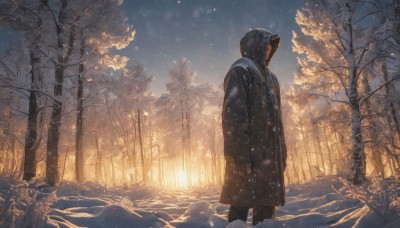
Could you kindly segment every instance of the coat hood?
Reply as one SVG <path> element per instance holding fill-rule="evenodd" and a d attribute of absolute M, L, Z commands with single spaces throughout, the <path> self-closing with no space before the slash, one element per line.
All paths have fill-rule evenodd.
<path fill-rule="evenodd" d="M 240 42 L 240 49 L 242 57 L 246 57 L 250 59 L 258 65 L 263 69 L 268 67 L 270 61 L 277 49 L 279 45 L 280 41 L 280 36 L 269 31 L 261 28 L 257 28 L 247 32 Z M 268 43 L 270 43 L 272 48 L 269 57 L 266 58 L 265 53 L 265 48 Z"/>

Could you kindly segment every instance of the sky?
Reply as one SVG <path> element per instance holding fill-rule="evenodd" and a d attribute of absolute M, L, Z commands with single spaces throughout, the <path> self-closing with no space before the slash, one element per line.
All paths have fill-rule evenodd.
<path fill-rule="evenodd" d="M 277 76 L 284 90 L 291 82 L 297 65 L 296 56 L 291 49 L 292 30 L 300 30 L 295 21 L 296 10 L 304 6 L 306 0 L 160 0 L 125 0 L 122 7 L 129 21 L 133 25 L 136 32 L 135 38 L 129 46 L 121 52 L 127 56 L 133 61 L 143 63 L 148 75 L 154 76 L 154 81 L 151 88 L 155 96 L 165 92 L 165 85 L 168 81 L 168 74 L 178 60 L 182 58 L 188 59 L 192 68 L 197 74 L 196 83 L 210 83 L 220 88 L 224 77 L 231 64 L 240 57 L 239 42 L 246 32 L 253 28 L 264 28 L 281 36 L 280 46 L 270 64 L 270 68 Z"/>
<path fill-rule="evenodd" d="M 278 78 L 283 89 L 288 89 L 297 67 L 296 55 L 292 51 L 292 29 L 298 32 L 299 28 L 295 21 L 295 15 L 297 10 L 305 5 L 305 0 L 124 0 L 121 7 L 136 32 L 135 38 L 128 47 L 118 52 L 128 57 L 132 61 L 144 64 L 146 73 L 155 78 L 151 86 L 152 93 L 158 96 L 166 92 L 165 85 L 168 81 L 168 74 L 178 60 L 182 58 L 188 59 L 192 68 L 197 74 L 196 83 L 211 83 L 216 88 L 221 88 L 224 77 L 231 64 L 240 57 L 239 44 L 244 34 L 253 28 L 264 28 L 281 36 L 281 43 L 270 64 L 270 68 Z M 0 29 L 0 40 L 9 41 L 14 38 L 5 29 Z M 0 49 L 6 48 L 8 42 L 1 42 Z"/>

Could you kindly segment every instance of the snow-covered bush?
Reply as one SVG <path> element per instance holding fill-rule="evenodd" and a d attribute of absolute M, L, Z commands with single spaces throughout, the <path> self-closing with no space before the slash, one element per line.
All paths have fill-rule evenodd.
<path fill-rule="evenodd" d="M 0 210 L 0 227 L 37 227 L 52 226 L 47 221 L 48 214 L 51 206 L 56 201 L 56 195 L 52 188 L 45 187 L 39 189 L 39 182 L 33 179 L 31 182 L 11 182 L 7 192 L 2 193 L 2 202 Z"/>
<path fill-rule="evenodd" d="M 359 200 L 369 208 L 383 219 L 383 221 L 390 220 L 387 216 L 390 214 L 398 214 L 400 211 L 400 198 L 398 197 L 397 188 L 398 183 L 395 178 L 387 178 L 383 179 L 378 177 L 371 177 L 369 181 L 364 184 L 360 186 L 354 186 L 347 180 L 341 177 L 341 181 L 345 187 L 341 191 L 341 195 Z"/>

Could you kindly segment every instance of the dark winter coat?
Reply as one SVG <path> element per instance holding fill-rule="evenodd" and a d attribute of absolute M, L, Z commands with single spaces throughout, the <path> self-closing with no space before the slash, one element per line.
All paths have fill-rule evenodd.
<path fill-rule="evenodd" d="M 285 190 L 283 173 L 286 167 L 286 148 L 282 123 L 280 96 L 280 90 L 277 78 L 268 68 L 268 63 L 278 47 L 280 39 L 278 35 L 269 32 L 263 29 L 256 29 L 247 33 L 242 39 L 240 43 L 242 58 L 233 63 L 226 76 L 224 82 L 225 93 L 222 113 L 224 144 L 224 153 L 226 162 L 225 177 L 221 195 L 220 202 L 231 205 L 252 207 L 258 205 L 285 205 L 284 194 Z M 252 174 L 240 175 L 233 171 L 234 167 L 245 170 L 246 164 L 251 164 Z M 272 47 L 271 55 L 265 57 L 265 50 L 267 43 L 271 43 Z"/>

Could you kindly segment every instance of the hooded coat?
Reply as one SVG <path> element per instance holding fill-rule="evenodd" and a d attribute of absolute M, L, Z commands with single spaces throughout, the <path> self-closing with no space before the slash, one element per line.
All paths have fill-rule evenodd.
<path fill-rule="evenodd" d="M 224 141 L 224 154 L 226 162 L 225 174 L 220 201 L 222 203 L 236 206 L 251 207 L 264 205 L 277 206 L 285 204 L 284 171 L 286 167 L 286 148 L 282 120 L 279 83 L 276 77 L 268 68 L 268 64 L 279 45 L 280 37 L 264 29 L 255 29 L 249 32 L 240 40 L 240 49 L 242 58 L 233 63 L 224 80 L 224 88 L 225 92 L 222 115 L 222 122 Z M 245 170 L 247 164 L 251 164 L 251 174 L 238 175 L 237 169 Z M 272 48 L 269 57 L 265 53 L 266 47 L 269 42 Z"/>

